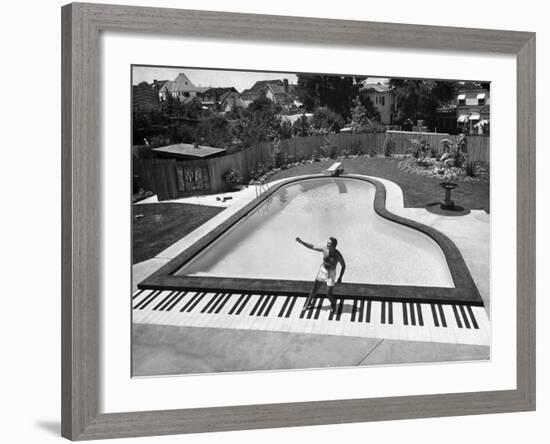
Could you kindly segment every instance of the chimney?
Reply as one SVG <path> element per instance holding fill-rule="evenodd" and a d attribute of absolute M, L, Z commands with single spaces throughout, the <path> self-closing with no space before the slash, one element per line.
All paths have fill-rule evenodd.
<path fill-rule="evenodd" d="M 284 91 L 287 95 L 289 91 L 288 79 L 284 78 L 286 79 L 283 79 L 284 89 Z"/>

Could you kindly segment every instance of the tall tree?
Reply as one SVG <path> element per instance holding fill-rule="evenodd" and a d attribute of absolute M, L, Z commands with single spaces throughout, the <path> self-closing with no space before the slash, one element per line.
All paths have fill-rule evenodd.
<path fill-rule="evenodd" d="M 408 120 L 415 122 L 418 120 L 424 120 L 427 126 L 434 128 L 436 121 L 436 115 L 438 107 L 449 102 L 455 97 L 457 88 L 457 82 L 429 80 L 401 79 L 390 79 L 390 85 L 393 89 L 396 100 L 396 112 L 395 119 L 396 123 L 401 124 Z"/>
<path fill-rule="evenodd" d="M 353 100 L 356 96 L 361 86 L 360 82 L 367 77 L 356 76 L 321 75 L 311 74 L 298 74 L 298 89 L 300 97 L 307 111 L 313 111 L 322 105 L 346 118 L 350 116 L 351 109 Z"/>

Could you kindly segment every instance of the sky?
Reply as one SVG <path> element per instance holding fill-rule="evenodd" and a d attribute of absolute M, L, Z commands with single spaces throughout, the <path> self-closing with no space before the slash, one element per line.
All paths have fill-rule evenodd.
<path fill-rule="evenodd" d="M 290 84 L 297 84 L 297 75 L 290 73 L 256 72 L 246 71 L 226 71 L 210 69 L 171 68 L 155 67 L 144 67 L 134 66 L 132 83 L 136 85 L 144 81 L 151 83 L 155 80 L 174 80 L 180 72 L 183 72 L 191 81 L 195 86 L 229 87 L 233 86 L 240 92 L 253 86 L 256 81 L 263 80 L 288 79 Z M 369 78 L 369 81 L 382 81 L 388 79 L 373 78 Z"/>

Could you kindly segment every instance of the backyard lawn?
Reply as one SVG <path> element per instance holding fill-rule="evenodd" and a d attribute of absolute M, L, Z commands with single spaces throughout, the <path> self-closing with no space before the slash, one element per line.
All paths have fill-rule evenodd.
<path fill-rule="evenodd" d="M 133 245 L 133 264 L 141 262 L 152 258 L 174 243 L 182 238 L 219 213 L 224 208 L 176 203 L 153 203 L 151 204 L 134 204 L 132 221 Z"/>
<path fill-rule="evenodd" d="M 405 207 L 423 208 L 430 204 L 441 201 L 444 195 L 442 188 L 438 184 L 443 180 L 414 174 L 399 169 L 398 165 L 401 159 L 397 158 L 375 157 L 364 157 L 353 159 L 346 159 L 342 160 L 345 173 L 361 174 L 378 177 L 390 180 L 398 184 L 403 191 Z M 459 187 L 452 191 L 452 197 L 456 204 L 468 209 L 479 210 L 485 210 L 488 214 L 490 209 L 489 181 L 458 181 Z M 331 161 L 318 162 L 306 165 L 297 166 L 280 172 L 270 177 L 270 181 L 301 175 L 319 173 L 327 169 L 331 164 L 341 160 L 329 160 Z"/>

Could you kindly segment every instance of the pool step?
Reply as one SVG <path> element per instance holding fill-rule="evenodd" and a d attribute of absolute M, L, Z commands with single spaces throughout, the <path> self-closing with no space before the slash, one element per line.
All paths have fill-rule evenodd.
<path fill-rule="evenodd" d="M 490 323 L 483 307 L 465 305 L 409 302 L 396 302 L 339 298 L 336 311 L 332 313 L 328 299 L 321 296 L 314 300 L 312 309 L 302 312 L 305 296 L 286 295 L 156 290 L 138 290 L 132 297 L 133 322 L 164 325 L 276 331 L 391 339 L 400 340 L 479 345 L 490 345 Z"/>

